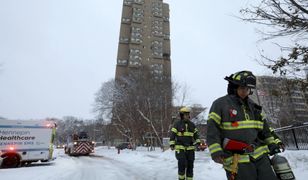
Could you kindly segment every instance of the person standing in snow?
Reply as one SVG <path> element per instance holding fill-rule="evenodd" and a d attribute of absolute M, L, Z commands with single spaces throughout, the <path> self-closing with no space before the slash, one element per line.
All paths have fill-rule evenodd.
<path fill-rule="evenodd" d="M 277 178 L 271 166 L 268 154 L 272 155 L 276 153 L 280 152 L 279 147 L 275 142 L 266 120 L 261 113 L 262 111 L 262 107 L 253 102 L 248 96 L 252 93 L 252 89 L 256 87 L 256 77 L 249 71 L 241 71 L 224 78 L 229 82 L 227 90 L 228 94 L 214 101 L 210 109 L 209 116 L 207 123 L 207 141 L 212 159 L 217 163 L 223 164 L 228 179 L 235 180 L 275 180 Z"/>
<path fill-rule="evenodd" d="M 170 146 L 171 150 L 175 150 L 175 154 L 176 158 L 178 161 L 178 176 L 179 180 L 192 180 L 193 178 L 193 167 L 195 156 L 195 147 L 196 145 L 200 145 L 200 141 L 198 131 L 194 123 L 190 121 L 190 108 L 184 107 L 179 110 L 180 120 L 175 121 L 172 128 L 171 127 L 170 138 Z"/>

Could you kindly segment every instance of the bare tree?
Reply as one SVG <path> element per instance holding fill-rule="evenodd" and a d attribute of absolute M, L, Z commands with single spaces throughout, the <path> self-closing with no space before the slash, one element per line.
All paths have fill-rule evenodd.
<path fill-rule="evenodd" d="M 262 106 L 267 119 L 271 122 L 273 127 L 280 127 L 298 123 L 305 121 L 305 114 L 307 114 L 307 110 L 305 111 L 307 108 L 307 103 L 305 103 L 305 94 L 298 81 L 291 79 L 273 77 L 265 76 L 258 78 L 258 85 L 256 91 L 253 95 L 253 99 L 257 99 L 258 103 Z"/>
<path fill-rule="evenodd" d="M 145 143 L 150 143 L 151 146 L 162 146 L 162 138 L 168 136 L 169 127 L 172 120 L 172 109 L 173 111 L 172 101 L 175 97 L 174 92 L 179 90 L 180 86 L 176 83 L 172 83 L 170 79 L 161 75 L 160 76 L 154 73 L 147 67 L 138 67 L 130 74 L 125 77 L 121 77 L 121 79 L 111 80 L 103 84 L 102 86 L 96 94 L 94 110 L 97 114 L 97 117 L 104 121 L 111 119 L 110 127 L 114 128 L 125 141 L 129 141 L 134 144 Z M 188 87 L 184 85 L 183 95 L 180 100 L 182 104 L 186 101 L 188 93 Z M 195 105 L 195 113 L 197 114 L 204 109 L 199 105 Z"/>
<path fill-rule="evenodd" d="M 145 140 L 146 134 L 152 133 L 159 145 L 161 145 L 161 138 L 167 134 L 168 129 L 171 119 L 172 99 L 171 80 L 162 76 L 158 76 L 153 73 L 146 67 L 135 68 L 135 71 L 126 77 L 116 80 L 111 80 L 103 84 L 99 91 L 96 94 L 94 110 L 97 114 L 97 117 L 105 120 L 109 119 L 105 117 L 111 118 L 111 124 L 119 134 L 127 140 L 133 143 L 140 143 Z"/>
<path fill-rule="evenodd" d="M 114 79 L 112 79 L 102 84 L 101 88 L 99 90 L 95 95 L 95 101 L 93 107 L 93 112 L 97 114 L 96 117 L 96 119 L 101 119 L 105 121 L 110 121 L 112 116 L 113 100 L 114 94 L 116 93 L 116 89 L 114 81 Z"/>
<path fill-rule="evenodd" d="M 123 90 L 119 93 L 120 97 L 115 99 L 117 112 L 121 118 L 119 119 L 126 119 L 130 121 L 125 124 L 132 124 L 132 130 L 131 135 L 137 137 L 142 138 L 146 137 L 147 138 L 146 134 L 154 134 L 159 145 L 162 145 L 161 142 L 162 137 L 166 135 L 168 130 L 169 125 L 171 120 L 172 99 L 171 84 L 171 80 L 163 76 L 158 76 L 146 67 L 140 67 L 124 79 L 119 80 L 119 85 Z M 125 95 L 123 98 L 123 93 Z"/>
<path fill-rule="evenodd" d="M 127 138 L 130 142 L 130 138 L 129 133 L 132 132 L 131 126 L 132 122 L 130 121 L 126 121 L 122 120 L 117 110 L 113 108 L 115 103 L 118 102 L 119 105 L 121 101 L 122 102 L 121 106 L 125 104 L 125 103 L 124 99 L 128 97 L 123 88 L 122 88 L 116 84 L 114 79 L 112 79 L 108 81 L 103 83 L 101 87 L 95 95 L 95 101 L 93 105 L 93 111 L 96 115 L 96 119 L 97 119 L 104 122 L 108 122 L 110 123 L 107 127 L 106 125 L 105 131 L 108 131 L 108 137 L 110 141 L 110 138 L 116 136 L 116 133 L 111 130 L 116 130 L 122 136 Z M 127 111 L 127 109 L 125 109 L 121 108 L 121 110 L 123 113 Z M 120 107 L 120 105 L 116 106 Z"/>
<path fill-rule="evenodd" d="M 178 106 L 180 107 L 185 105 L 190 104 L 190 89 L 188 85 L 186 83 L 182 84 L 174 83 L 173 85 L 174 99 L 176 106 Z"/>
<path fill-rule="evenodd" d="M 262 64 L 272 70 L 273 74 L 278 72 L 282 75 L 286 75 L 299 76 L 298 72 L 303 70 L 302 68 L 308 64 L 308 49 L 307 45 L 308 31 L 308 0 L 263 0 L 257 5 L 253 5 L 247 8 L 239 10 L 243 16 L 243 20 L 253 23 L 261 24 L 269 28 L 269 30 L 261 32 L 266 36 L 263 40 L 273 39 L 279 37 L 289 37 L 293 39 L 293 43 L 295 44 L 285 47 L 278 44 L 281 48 L 282 54 L 287 54 L 287 55 L 273 59 L 270 58 L 263 55 L 261 56 L 266 60 Z"/>
<path fill-rule="evenodd" d="M 264 107 L 263 110 L 266 115 L 266 118 L 271 122 L 273 127 L 281 127 L 290 124 L 290 120 L 294 118 L 292 111 L 293 110 L 289 107 L 290 105 L 290 97 L 288 89 L 286 85 L 283 80 L 284 79 L 276 79 L 277 83 L 276 88 L 273 88 L 273 86 L 263 86 L 259 87 L 260 91 L 259 89 L 257 93 L 258 98 L 261 102 L 261 105 Z"/>
<path fill-rule="evenodd" d="M 62 120 L 60 119 L 56 120 L 57 125 L 57 129 L 56 138 L 58 142 L 56 143 L 65 143 L 68 137 L 69 137 L 74 133 L 81 131 L 85 131 L 87 126 L 82 119 L 77 118 L 72 116 L 67 116 L 62 118 Z"/>

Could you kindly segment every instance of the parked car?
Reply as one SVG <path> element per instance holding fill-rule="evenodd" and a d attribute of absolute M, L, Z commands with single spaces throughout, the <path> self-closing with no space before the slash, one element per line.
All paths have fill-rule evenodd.
<path fill-rule="evenodd" d="M 132 145 L 128 142 L 123 142 L 125 143 L 121 143 L 116 146 L 116 148 L 121 150 L 126 149 L 132 149 Z"/>

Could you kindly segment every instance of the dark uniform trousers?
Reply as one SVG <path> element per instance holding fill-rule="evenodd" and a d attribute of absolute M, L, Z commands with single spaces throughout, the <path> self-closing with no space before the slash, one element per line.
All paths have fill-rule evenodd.
<path fill-rule="evenodd" d="M 273 169 L 271 168 L 270 161 L 268 155 L 265 154 L 256 160 L 251 159 L 249 163 L 239 163 L 238 166 L 238 172 L 236 176 L 235 175 L 235 180 L 278 180 L 274 173 L 273 174 Z M 232 172 L 226 171 L 228 179 L 230 179 L 231 173 Z"/>
<path fill-rule="evenodd" d="M 184 177 L 184 178 L 181 179 L 186 179 L 185 178 L 185 173 L 187 178 L 188 179 L 193 177 L 193 168 L 195 156 L 195 154 L 194 150 L 180 150 L 175 152 L 176 154 L 176 158 L 178 161 L 178 174 Z M 178 178 L 180 179 L 182 178 Z"/>

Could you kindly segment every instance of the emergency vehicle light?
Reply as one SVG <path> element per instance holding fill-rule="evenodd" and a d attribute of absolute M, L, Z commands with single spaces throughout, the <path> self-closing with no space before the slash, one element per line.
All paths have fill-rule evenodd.
<path fill-rule="evenodd" d="M 11 146 L 10 145 L 9 150 L 13 151 L 15 148 Z"/>

